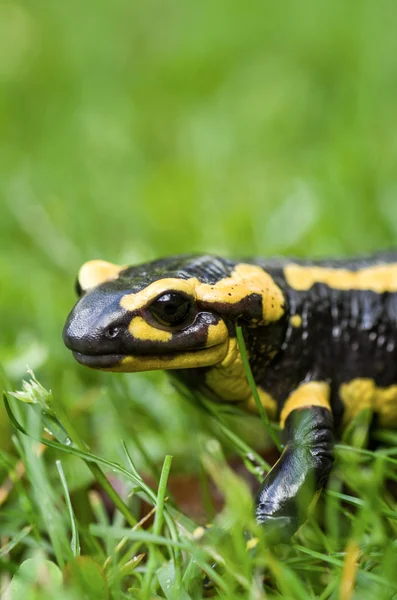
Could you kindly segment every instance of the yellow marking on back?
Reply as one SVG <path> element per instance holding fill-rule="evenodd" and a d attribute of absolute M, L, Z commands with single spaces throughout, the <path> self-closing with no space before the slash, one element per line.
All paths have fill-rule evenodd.
<path fill-rule="evenodd" d="M 229 277 L 222 279 L 213 285 L 200 282 L 197 278 L 190 278 L 186 280 L 175 278 L 166 278 L 155 281 L 140 292 L 133 294 L 126 294 L 120 301 L 121 306 L 127 310 L 134 311 L 145 307 L 158 296 L 168 291 L 177 291 L 185 293 L 191 297 L 204 303 L 213 304 L 219 303 L 228 304 L 232 306 L 239 303 L 250 295 L 257 294 L 262 297 L 262 316 L 264 324 L 280 319 L 284 313 L 284 297 L 282 292 L 270 275 L 259 266 L 244 264 L 237 264 Z"/>
<path fill-rule="evenodd" d="M 290 321 L 293 327 L 298 328 L 302 326 L 302 319 L 301 315 L 295 314 L 290 319 Z"/>
<path fill-rule="evenodd" d="M 330 387 L 327 383 L 319 381 L 311 381 L 313 382 L 303 383 L 293 392 L 289 396 L 286 400 L 280 415 L 280 425 L 283 429 L 286 420 L 293 410 L 303 408 L 305 407 L 318 406 L 324 407 L 330 410 Z"/>
<path fill-rule="evenodd" d="M 117 279 L 121 271 L 127 267 L 118 265 L 102 260 L 90 260 L 82 265 L 78 274 L 78 281 L 83 291 L 87 291 L 92 288 L 105 282 Z"/>
<path fill-rule="evenodd" d="M 263 304 L 262 311 L 262 318 L 265 323 L 278 320 L 284 315 L 284 297 L 281 289 L 277 286 L 272 277 L 259 266 L 246 264 L 237 264 L 230 276 L 219 281 L 214 285 L 197 282 L 196 287 L 196 294 L 198 299 L 204 302 L 213 303 L 221 302 L 233 305 L 253 294 L 261 295 Z"/>
<path fill-rule="evenodd" d="M 172 333 L 168 331 L 160 329 L 156 327 L 152 326 L 148 323 L 140 316 L 135 316 L 132 320 L 128 328 L 132 336 L 136 339 L 142 340 L 167 342 L 172 339 Z"/>
<path fill-rule="evenodd" d="M 295 264 L 290 264 L 284 267 L 284 274 L 289 285 L 293 288 L 299 291 L 307 290 L 317 283 L 322 283 L 327 285 L 331 288 L 342 290 L 370 290 L 378 293 L 391 292 L 397 292 L 397 263 L 376 265 L 353 271 L 342 268 L 332 268 L 317 266 L 303 266 Z"/>
<path fill-rule="evenodd" d="M 379 425 L 385 427 L 392 427 L 397 425 L 397 385 L 393 385 L 385 388 L 377 387 L 374 381 L 369 378 L 356 378 L 347 383 L 342 384 L 339 390 L 339 394 L 344 406 L 344 414 L 343 421 L 345 426 L 348 423 L 363 409 L 369 409 L 379 414 Z"/>

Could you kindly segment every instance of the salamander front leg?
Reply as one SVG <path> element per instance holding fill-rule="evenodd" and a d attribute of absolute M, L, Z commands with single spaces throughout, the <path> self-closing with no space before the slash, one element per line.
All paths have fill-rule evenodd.
<path fill-rule="evenodd" d="M 288 415 L 285 421 L 285 447 L 280 458 L 268 474 L 262 484 L 256 498 L 256 516 L 257 522 L 264 525 L 266 541 L 270 544 L 283 543 L 288 542 L 290 538 L 306 520 L 310 506 L 316 495 L 326 483 L 333 463 L 333 447 L 332 416 L 330 410 L 322 406 L 312 406 L 293 409 Z"/>

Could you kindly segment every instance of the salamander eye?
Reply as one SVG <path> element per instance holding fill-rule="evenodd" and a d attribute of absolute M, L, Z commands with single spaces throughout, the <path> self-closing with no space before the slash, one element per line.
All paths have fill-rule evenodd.
<path fill-rule="evenodd" d="M 171 326 L 177 326 L 182 324 L 187 320 L 191 313 L 192 306 L 192 302 L 190 298 L 182 294 L 174 292 L 169 292 L 160 296 L 149 306 L 149 310 L 156 320 L 161 324 Z"/>

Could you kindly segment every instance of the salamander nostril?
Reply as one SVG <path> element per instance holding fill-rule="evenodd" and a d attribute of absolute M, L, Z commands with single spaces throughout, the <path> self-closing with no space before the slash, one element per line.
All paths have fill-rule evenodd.
<path fill-rule="evenodd" d="M 121 331 L 121 327 L 117 326 L 111 326 L 107 328 L 104 335 L 109 339 L 113 339 L 117 337 L 120 333 Z"/>

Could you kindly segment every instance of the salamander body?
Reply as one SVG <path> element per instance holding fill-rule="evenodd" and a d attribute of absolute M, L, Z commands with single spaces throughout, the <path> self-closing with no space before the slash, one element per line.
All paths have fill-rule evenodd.
<path fill-rule="evenodd" d="M 257 409 L 246 377 L 236 337 L 236 324 L 241 326 L 253 374 L 262 404 L 270 419 L 279 421 L 284 434 L 285 446 L 280 459 L 264 480 L 256 499 L 256 519 L 263 524 L 270 541 L 285 541 L 306 518 L 309 498 L 325 485 L 333 463 L 333 438 L 364 408 L 371 409 L 381 426 L 397 427 L 397 253 L 382 253 L 369 257 L 345 260 L 310 261 L 283 259 L 262 259 L 234 261 L 208 255 L 184 255 L 171 257 L 136 266 L 120 266 L 97 260 L 85 263 L 79 272 L 77 287 L 80 298 L 67 320 L 64 331 L 64 342 L 82 365 L 105 370 L 130 372 L 165 368 L 193 389 L 198 389 L 214 401 L 232 403 L 249 412 Z"/>

